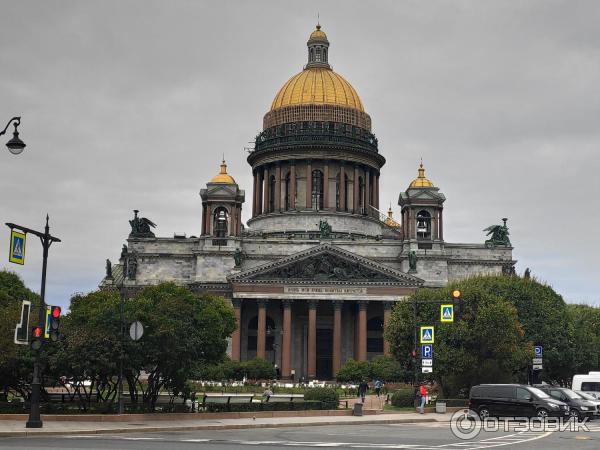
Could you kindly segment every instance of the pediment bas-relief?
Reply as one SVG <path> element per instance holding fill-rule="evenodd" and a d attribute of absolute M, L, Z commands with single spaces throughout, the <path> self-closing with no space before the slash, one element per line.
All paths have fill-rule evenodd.
<path fill-rule="evenodd" d="M 353 282 L 397 282 L 397 279 L 386 274 L 365 266 L 358 262 L 350 261 L 340 257 L 330 254 L 321 254 L 316 257 L 309 258 L 297 261 L 253 276 L 252 280 L 265 280 L 299 281 L 322 282 L 346 281 Z"/>

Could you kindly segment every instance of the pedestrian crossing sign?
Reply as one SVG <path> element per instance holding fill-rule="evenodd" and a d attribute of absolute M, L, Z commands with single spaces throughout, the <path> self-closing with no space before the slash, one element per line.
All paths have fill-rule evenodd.
<path fill-rule="evenodd" d="M 443 304 L 440 308 L 440 321 L 443 322 L 450 323 L 454 322 L 454 305 L 450 304 Z"/>
<path fill-rule="evenodd" d="M 26 234 L 13 230 L 11 230 L 10 245 L 9 262 L 17 264 L 23 265 L 25 260 L 25 256 Z"/>
<path fill-rule="evenodd" d="M 433 344 L 434 342 L 434 326 L 421 326 L 420 329 L 420 343 L 423 344 Z"/>

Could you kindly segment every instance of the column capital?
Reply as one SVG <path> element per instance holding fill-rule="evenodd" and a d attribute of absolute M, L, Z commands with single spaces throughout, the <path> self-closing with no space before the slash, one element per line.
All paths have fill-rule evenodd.
<path fill-rule="evenodd" d="M 257 300 L 257 306 L 260 308 L 266 308 L 268 305 L 268 300 L 261 299 L 263 300 Z"/>
<path fill-rule="evenodd" d="M 344 301 L 342 300 L 334 300 L 332 303 L 334 309 L 338 310 L 342 308 Z"/>
<path fill-rule="evenodd" d="M 384 300 L 383 305 L 384 310 L 391 310 L 393 306 L 394 302 L 390 301 L 385 301 Z"/>
<path fill-rule="evenodd" d="M 368 306 L 369 302 L 368 300 L 361 300 L 357 302 L 359 310 L 366 310 Z"/>
<path fill-rule="evenodd" d="M 293 300 L 291 299 L 284 299 L 286 300 L 282 300 L 281 303 L 284 308 L 291 308 L 292 304 L 293 304 Z"/>
<path fill-rule="evenodd" d="M 233 299 L 231 300 L 233 308 L 241 308 L 243 301 L 242 299 Z"/>
<path fill-rule="evenodd" d="M 320 300 L 310 300 L 309 299 L 308 304 L 309 309 L 316 309 L 318 305 L 319 301 Z"/>

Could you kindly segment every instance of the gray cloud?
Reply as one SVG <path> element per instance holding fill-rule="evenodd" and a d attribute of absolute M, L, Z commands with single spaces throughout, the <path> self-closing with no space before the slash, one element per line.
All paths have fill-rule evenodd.
<path fill-rule="evenodd" d="M 482 242 L 482 228 L 507 215 L 520 271 L 529 267 L 571 301 L 600 302 L 594 281 L 600 271 L 595 231 L 600 229 L 599 196 L 600 99 L 596 91 L 600 72 L 600 4 L 594 1 L 503 1 L 271 2 L 129 1 L 61 1 L 4 3 L 0 20 L 0 98 L 3 123 L 17 113 L 23 116 L 21 135 L 29 147 L 19 158 L 0 150 L 0 219 L 41 228 L 47 211 L 54 231 L 64 241 L 51 249 L 48 291 L 49 301 L 66 305 L 71 292 L 93 290 L 103 275 L 104 258 L 116 259 L 128 231 L 127 220 L 135 207 L 158 223 L 158 234 L 169 237 L 175 231 L 199 235 L 201 211 L 198 190 L 217 172 L 221 153 L 225 153 L 232 174 L 249 196 L 252 180 L 243 149 L 261 127 L 262 118 L 278 88 L 304 65 L 306 40 L 313 27 L 317 10 L 331 42 L 332 66 L 355 86 L 372 118 L 387 163 L 382 172 L 381 203 L 395 205 L 398 195 L 416 175 L 418 160 L 423 157 L 428 174 L 446 195 L 445 238 L 455 242 Z M 31 288 L 39 290 L 41 246 L 31 239 L 25 268 L 0 263 L 21 274 Z M 6 227 L 0 230 L 0 243 L 9 241 Z"/>

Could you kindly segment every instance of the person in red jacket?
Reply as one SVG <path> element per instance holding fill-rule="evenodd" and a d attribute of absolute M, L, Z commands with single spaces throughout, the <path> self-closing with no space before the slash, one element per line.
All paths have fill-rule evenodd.
<path fill-rule="evenodd" d="M 421 384 L 419 388 L 420 400 L 420 414 L 424 414 L 424 410 L 428 393 L 424 382 Z"/>

